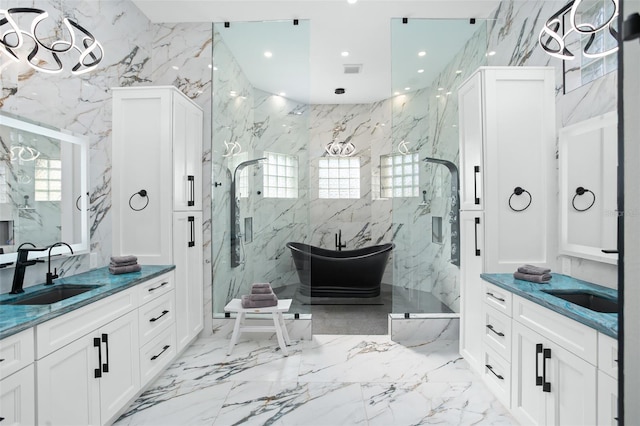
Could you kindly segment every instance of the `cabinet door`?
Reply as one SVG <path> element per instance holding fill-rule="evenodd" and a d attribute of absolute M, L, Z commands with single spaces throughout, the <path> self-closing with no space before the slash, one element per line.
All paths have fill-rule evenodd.
<path fill-rule="evenodd" d="M 459 107 L 459 135 L 460 181 L 460 210 L 483 210 L 483 181 L 482 177 L 484 172 L 483 153 L 483 130 L 482 95 L 482 86 L 481 73 L 477 73 L 460 88 L 458 93 Z"/>
<path fill-rule="evenodd" d="M 174 205 L 173 210 L 182 211 L 186 210 L 197 211 L 202 209 L 201 195 L 202 191 L 202 147 L 203 115 L 202 110 L 179 93 L 174 93 L 173 116 L 173 151 Z"/>
<path fill-rule="evenodd" d="M 170 229 L 172 217 L 172 119 L 172 88 L 147 88 L 126 88 L 113 90 L 113 152 L 112 173 L 113 255 L 136 255 L 141 264 L 172 264 L 172 245 Z M 147 191 L 145 196 L 138 195 L 141 190 Z"/>
<path fill-rule="evenodd" d="M 556 158 L 556 143 L 554 70 L 550 68 L 509 67 L 509 68 L 486 69 L 484 82 L 485 142 L 484 150 L 485 170 L 483 174 L 485 193 L 486 233 L 492 237 L 487 240 L 484 272 L 512 272 L 524 263 L 554 267 L 557 243 Z M 518 195 L 517 187 L 526 190 Z"/>
<path fill-rule="evenodd" d="M 35 410 L 34 367 L 32 364 L 11 375 L 0 380 L 0 419 L 2 425 L 35 425 Z"/>
<path fill-rule="evenodd" d="M 544 342 L 545 349 L 550 351 L 550 358 L 546 359 L 547 372 L 546 376 L 551 388 L 547 394 L 547 405 L 546 409 L 548 425 L 596 425 L 596 367 L 563 348 L 550 342 Z"/>
<path fill-rule="evenodd" d="M 460 352 L 476 371 L 484 371 L 482 362 L 483 354 L 482 348 L 483 326 L 482 308 L 483 300 L 482 290 L 483 286 L 480 276 L 482 272 L 483 240 L 483 212 L 461 212 L 460 217 L 461 231 L 461 275 L 460 279 L 461 319 Z"/>
<path fill-rule="evenodd" d="M 68 426 L 73 425 L 100 425 L 100 397 L 99 378 L 96 378 L 96 371 L 101 371 L 102 366 L 99 362 L 99 354 L 101 350 L 100 338 L 91 335 L 87 335 L 37 361 L 37 416 L 39 424 Z"/>
<path fill-rule="evenodd" d="M 512 412 L 522 424 L 537 425 L 545 425 L 546 393 L 542 391 L 542 386 L 537 384 L 537 378 L 542 377 L 542 369 L 543 355 L 540 351 L 544 339 L 540 335 L 517 322 L 513 320 L 512 363 L 512 388 L 511 404 Z"/>
<path fill-rule="evenodd" d="M 178 352 L 202 330 L 203 324 L 203 256 L 202 233 L 202 212 L 175 212 L 174 217 L 174 225 L 173 229 L 175 244 L 174 250 L 175 276 L 175 283 L 177 342 Z"/>
<path fill-rule="evenodd" d="M 597 424 L 603 426 L 618 426 L 618 381 L 599 370 L 598 373 L 597 398 L 597 416 L 598 420 Z"/>
<path fill-rule="evenodd" d="M 102 376 L 99 380 L 100 385 L 101 417 L 102 423 L 108 423 L 118 412 L 130 400 L 135 397 L 140 388 L 139 360 L 138 317 L 137 311 L 133 311 L 123 316 L 101 328 L 98 332 L 100 336 L 102 348 Z"/>

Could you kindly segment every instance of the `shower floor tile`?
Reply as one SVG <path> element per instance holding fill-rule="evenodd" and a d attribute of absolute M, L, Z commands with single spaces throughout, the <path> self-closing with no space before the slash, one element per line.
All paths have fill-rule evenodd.
<path fill-rule="evenodd" d="M 388 335 L 388 313 L 453 313 L 450 309 L 429 292 L 398 287 L 382 283 L 380 296 L 373 298 L 312 298 L 300 295 L 297 291 L 298 285 L 290 285 L 274 289 L 279 298 L 289 298 L 293 299 L 289 313 L 312 313 L 312 334 L 361 335 Z"/>
<path fill-rule="evenodd" d="M 225 356 L 228 340 L 215 336 L 199 339 L 136 400 L 115 424 L 119 426 L 138 425 L 328 425 L 407 425 L 437 423 L 444 424 L 517 424 L 460 356 L 457 341 L 441 341 L 409 347 L 393 342 L 387 336 L 317 335 L 310 341 L 292 341 L 290 357 L 283 357 L 276 343 L 269 340 L 239 342 L 231 356 Z"/>

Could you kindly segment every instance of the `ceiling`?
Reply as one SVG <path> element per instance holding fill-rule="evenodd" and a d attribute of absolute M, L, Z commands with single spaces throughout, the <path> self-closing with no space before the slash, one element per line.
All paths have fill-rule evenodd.
<path fill-rule="evenodd" d="M 132 0 L 152 22 L 198 22 L 231 23 L 227 29 L 222 24 L 216 27 L 253 86 L 271 93 L 286 93 L 285 97 L 301 102 L 316 104 L 345 104 L 368 103 L 391 97 L 395 91 L 413 90 L 427 86 L 477 28 L 469 23 L 469 18 L 487 18 L 495 9 L 500 1 L 470 0 L 428 0 L 400 1 L 360 0 L 354 4 L 348 4 L 346 0 L 307 0 L 285 1 L 248 0 Z M 363 65 L 359 74 L 344 74 L 345 64 Z M 344 88 L 346 93 L 339 95 L 333 92 L 338 87 Z M 281 21 L 257 26 L 256 21 Z M 272 58 L 265 58 L 263 54 L 266 49 L 273 53 Z M 432 19 L 427 26 L 417 19 Z M 417 55 L 422 49 L 427 53 L 422 58 Z M 293 19 L 299 19 L 299 26 L 293 26 Z M 350 52 L 348 57 L 340 56 L 343 51 Z M 408 18 L 407 24 L 402 24 L 402 17 Z M 417 69 L 425 70 L 419 76 Z"/>

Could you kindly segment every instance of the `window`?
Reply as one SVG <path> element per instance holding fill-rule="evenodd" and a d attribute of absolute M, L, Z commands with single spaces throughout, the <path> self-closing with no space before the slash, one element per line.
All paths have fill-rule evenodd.
<path fill-rule="evenodd" d="M 409 155 L 398 154 L 381 156 L 381 182 L 380 186 L 381 192 L 381 197 L 385 198 L 396 197 L 417 197 L 419 193 L 419 158 L 418 153 L 408 154 Z"/>
<path fill-rule="evenodd" d="M 319 162 L 319 198 L 332 199 L 356 199 L 360 198 L 360 158 L 322 158 Z"/>
<path fill-rule="evenodd" d="M 35 201 L 60 201 L 61 199 L 61 160 L 45 159 L 35 159 Z"/>
<path fill-rule="evenodd" d="M 264 152 L 268 162 L 263 166 L 263 183 L 264 197 L 269 198 L 298 198 L 298 160 L 296 156 L 268 152 Z"/>

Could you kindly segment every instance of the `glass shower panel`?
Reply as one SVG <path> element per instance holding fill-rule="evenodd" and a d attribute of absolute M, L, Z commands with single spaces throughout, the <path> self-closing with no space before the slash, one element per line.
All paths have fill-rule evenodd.
<path fill-rule="evenodd" d="M 487 23 L 477 19 L 473 25 L 467 20 L 409 19 L 405 25 L 400 18 L 391 21 L 392 89 L 392 125 L 390 151 L 381 161 L 389 172 L 383 176 L 381 186 L 390 197 L 395 248 L 393 254 L 392 313 L 435 314 L 459 312 L 459 257 L 455 222 L 457 218 L 457 195 L 452 187 L 456 180 L 458 156 L 458 128 L 457 88 L 472 72 L 487 62 Z M 427 157 L 438 161 L 426 162 Z"/>
<path fill-rule="evenodd" d="M 213 101 L 212 112 L 213 134 L 212 169 L 212 244 L 213 273 L 212 292 L 214 317 L 224 316 L 223 308 L 229 300 L 249 293 L 252 283 L 269 282 L 279 298 L 294 298 L 289 314 L 310 314 L 309 304 L 302 303 L 297 295 L 299 280 L 289 249 L 285 245 L 290 241 L 307 242 L 309 233 L 309 170 L 308 163 L 309 123 L 309 22 L 304 20 L 289 21 L 213 23 Z M 268 59 L 265 55 L 267 51 L 272 53 Z"/>

